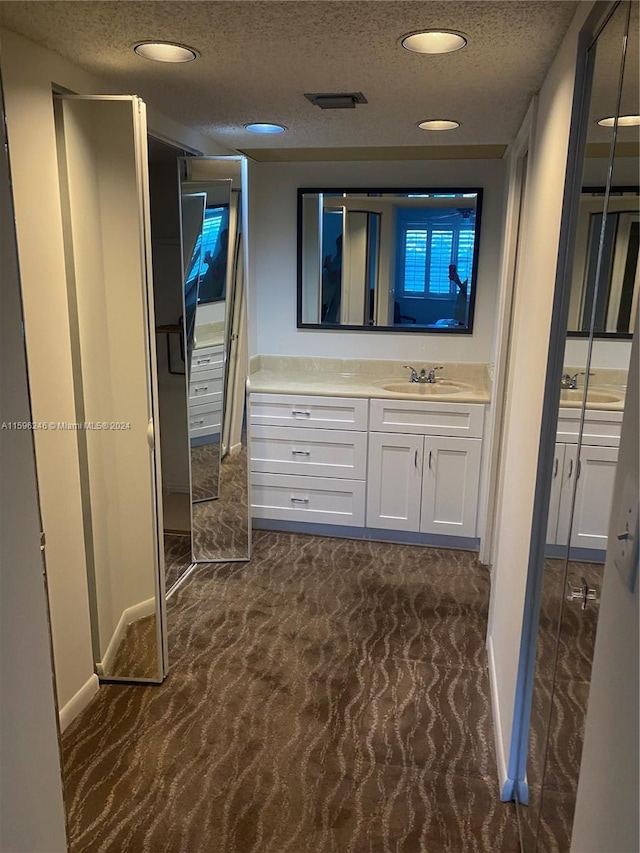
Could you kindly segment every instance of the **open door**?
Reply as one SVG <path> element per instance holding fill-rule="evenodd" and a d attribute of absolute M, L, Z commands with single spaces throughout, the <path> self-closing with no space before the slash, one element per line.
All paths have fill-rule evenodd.
<path fill-rule="evenodd" d="M 164 567 L 160 464 L 156 364 L 150 241 L 146 114 L 144 102 L 134 96 L 62 96 L 56 98 L 57 130 L 73 352 L 77 423 L 68 427 L 77 430 L 81 468 L 83 508 L 91 609 L 94 660 L 99 677 L 108 680 L 161 682 L 167 673 L 166 616 L 164 606 Z"/>

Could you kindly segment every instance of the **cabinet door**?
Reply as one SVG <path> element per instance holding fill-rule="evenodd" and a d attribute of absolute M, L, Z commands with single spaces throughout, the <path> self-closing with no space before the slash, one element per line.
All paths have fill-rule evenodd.
<path fill-rule="evenodd" d="M 612 502 L 618 449 L 609 447 L 583 446 L 581 450 L 571 540 L 571 547 L 579 547 L 606 550 L 610 515 Z"/>
<path fill-rule="evenodd" d="M 552 478 L 552 482 L 550 495 L 547 534 L 547 544 L 555 545 L 558 541 L 557 536 L 562 487 L 564 477 L 565 443 L 556 443 L 555 448 Z"/>
<path fill-rule="evenodd" d="M 369 439 L 369 464 L 367 494 L 367 526 L 377 528 L 396 530 L 419 531 L 422 469 L 423 441 L 422 436 L 394 434 L 371 433 Z"/>
<path fill-rule="evenodd" d="M 425 441 L 425 451 L 420 528 L 421 532 L 470 537 L 476 536 L 476 527 L 481 448 L 481 439 L 474 439 L 426 436 Z"/>

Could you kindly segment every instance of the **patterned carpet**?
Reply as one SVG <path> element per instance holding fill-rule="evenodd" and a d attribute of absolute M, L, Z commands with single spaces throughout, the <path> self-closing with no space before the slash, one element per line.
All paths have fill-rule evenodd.
<path fill-rule="evenodd" d="M 569 853 L 575 807 L 598 616 L 598 603 L 590 602 L 584 611 L 579 601 L 565 602 L 564 560 L 546 559 L 544 566 L 544 579 L 537 647 L 527 772 L 529 787 L 529 806 L 520 809 L 524 853 Z M 576 586 L 583 577 L 593 587 L 602 588 L 603 565 L 593 563 L 569 562 L 568 573 Z M 554 665 L 556 684 L 552 692 Z M 557 662 L 555 657 L 556 639 L 558 643 Z"/>
<path fill-rule="evenodd" d="M 113 853 L 429 853 L 514 853 L 519 849 L 514 807 L 498 802 L 484 642 L 490 578 L 472 553 L 259 531 L 251 562 L 199 567 L 168 602 L 171 673 L 163 685 L 152 687 L 107 685 L 63 735 L 72 852 Z"/>
<path fill-rule="evenodd" d="M 249 518 L 247 459 L 246 444 L 241 452 L 233 455 L 228 454 L 223 458 L 220 468 L 220 490 L 218 499 L 193 504 L 193 553 L 196 561 L 244 559 L 248 558 L 250 516 Z"/>

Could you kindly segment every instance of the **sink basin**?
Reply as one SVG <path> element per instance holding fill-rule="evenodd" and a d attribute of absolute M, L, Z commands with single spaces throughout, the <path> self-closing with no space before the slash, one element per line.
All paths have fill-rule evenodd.
<path fill-rule="evenodd" d="M 473 386 L 465 383 L 445 380 L 439 380 L 435 383 L 413 383 L 406 380 L 385 383 L 380 386 L 385 390 L 394 393 L 407 394 L 420 397 L 439 396 L 456 394 L 462 392 L 468 392 L 473 390 Z"/>
<path fill-rule="evenodd" d="M 614 392 L 602 391 L 589 389 L 586 394 L 586 402 L 596 404 L 608 404 L 619 403 L 622 399 L 621 395 Z M 580 406 L 585 398 L 584 388 L 576 389 L 561 389 L 561 402 L 568 403 L 573 403 Z"/>

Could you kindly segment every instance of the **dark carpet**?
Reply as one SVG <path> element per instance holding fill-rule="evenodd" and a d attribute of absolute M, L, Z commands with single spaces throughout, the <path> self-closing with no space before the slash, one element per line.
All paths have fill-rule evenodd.
<path fill-rule="evenodd" d="M 251 562 L 199 567 L 168 602 L 171 671 L 163 685 L 150 687 L 107 685 L 64 734 L 63 745 L 72 852 L 269 853 L 514 853 L 519 849 L 514 808 L 498 799 L 484 642 L 490 578 L 473 553 L 259 531 Z"/>

